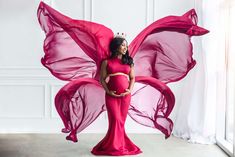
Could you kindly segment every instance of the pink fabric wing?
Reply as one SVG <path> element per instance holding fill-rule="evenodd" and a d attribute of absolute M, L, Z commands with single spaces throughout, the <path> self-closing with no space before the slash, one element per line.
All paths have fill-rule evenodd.
<path fill-rule="evenodd" d="M 172 132 L 173 124 L 172 120 L 168 118 L 173 108 L 175 101 L 172 91 L 167 87 L 165 83 L 177 81 L 186 76 L 189 71 L 193 68 L 196 62 L 192 57 L 192 44 L 190 40 L 191 36 L 196 35 L 202 35 L 209 32 L 207 30 L 197 26 L 197 16 L 195 10 L 193 9 L 181 16 L 168 16 L 153 23 L 142 31 L 131 43 L 129 47 L 130 55 L 134 58 L 136 81 L 135 88 L 137 88 L 132 97 L 132 103 L 129 109 L 129 115 L 137 122 L 143 125 L 159 129 L 163 133 L 165 134 L 165 138 L 168 138 Z"/>
<path fill-rule="evenodd" d="M 113 39 L 113 32 L 108 28 L 102 25 L 95 23 L 82 20 L 74 20 L 60 13 L 44 3 L 41 2 L 38 9 L 38 19 L 42 28 L 46 34 L 46 38 L 44 42 L 44 49 L 45 55 L 41 60 L 42 64 L 51 71 L 53 75 L 62 80 L 66 80 L 71 81 L 62 88 L 60 89 L 55 98 L 55 106 L 64 124 L 65 128 L 61 131 L 65 133 L 70 133 L 68 137 L 73 138 L 74 143 L 76 140 L 76 133 L 80 132 L 95 120 L 102 112 L 106 110 L 104 96 L 105 92 L 100 83 L 98 83 L 100 66 L 102 60 L 109 57 L 109 52 L 108 47 L 111 39 Z"/>
<path fill-rule="evenodd" d="M 130 54 L 134 59 L 135 67 L 136 71 L 135 72 L 137 76 L 150 76 L 158 79 L 165 83 L 177 81 L 183 78 L 194 66 L 196 62 L 192 57 L 193 53 L 192 48 L 192 44 L 190 40 L 191 36 L 202 35 L 208 33 L 209 31 L 201 27 L 197 26 L 197 17 L 196 13 L 194 9 L 193 9 L 181 16 L 168 16 L 164 18 L 158 20 L 153 23 L 144 29 L 131 43 L 129 47 Z"/>
<path fill-rule="evenodd" d="M 136 76 L 136 81 L 132 95 L 132 99 L 130 107 L 128 112 L 130 117 L 137 122 L 145 126 L 146 126 L 159 129 L 161 132 L 165 134 L 165 138 L 168 138 L 171 134 L 173 128 L 173 124 L 172 120 L 168 118 L 173 108 L 175 103 L 175 99 L 174 95 L 170 89 L 170 88 L 160 81 L 152 77 L 144 76 Z"/>
<path fill-rule="evenodd" d="M 72 80 L 83 77 L 86 77 L 98 79 L 99 77 L 99 72 L 101 61 L 109 56 L 108 46 L 113 37 L 113 32 L 108 28 L 102 25 L 95 23 L 82 20 L 75 20 L 63 15 L 46 4 L 41 2 L 38 8 L 38 12 L 37 13 L 39 22 L 42 28 L 46 34 L 46 38 L 44 42 L 44 49 L 45 55 L 41 61 L 44 66 L 50 70 L 53 75 L 62 80 Z"/>
<path fill-rule="evenodd" d="M 80 79 L 71 81 L 63 87 L 60 90 L 57 94 L 55 98 L 55 104 L 57 111 L 59 114 L 64 124 L 65 128 L 62 129 L 62 132 L 67 133 L 71 132 L 72 135 L 75 135 L 80 132 L 93 122 L 102 112 L 106 110 L 105 103 L 105 92 L 99 82 L 93 79 L 89 78 L 82 78 Z"/>

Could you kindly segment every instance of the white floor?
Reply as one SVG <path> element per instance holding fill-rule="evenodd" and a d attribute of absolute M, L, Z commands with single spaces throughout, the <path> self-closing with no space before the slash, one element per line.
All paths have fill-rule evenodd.
<path fill-rule="evenodd" d="M 0 157 L 90 157 L 95 156 L 90 153 L 90 151 L 94 145 L 95 145 L 103 138 L 104 134 L 79 134 L 78 137 L 79 142 L 75 143 L 65 140 L 66 134 L 0 134 Z M 149 134 L 128 134 L 128 135 L 136 145 L 140 147 L 143 153 L 139 155 L 134 155 L 131 157 L 196 157 L 228 157 L 217 145 L 211 145 L 191 144 L 183 140 L 173 136 L 165 140 L 163 135 Z"/>

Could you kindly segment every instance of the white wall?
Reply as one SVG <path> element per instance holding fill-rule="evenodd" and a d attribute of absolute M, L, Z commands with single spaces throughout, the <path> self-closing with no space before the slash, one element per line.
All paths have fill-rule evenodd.
<path fill-rule="evenodd" d="M 56 93 L 66 82 L 56 79 L 41 65 L 40 60 L 43 55 L 42 45 L 45 36 L 38 24 L 36 13 L 39 2 L 39 0 L 22 0 L 18 1 L 8 0 L 1 0 L 0 3 L 0 90 L 0 133 L 37 132 L 59 132 L 63 125 L 54 107 L 54 97 Z M 155 20 L 167 15 L 173 14 L 180 15 L 184 13 L 188 10 L 196 7 L 194 0 L 179 0 L 175 1 L 171 0 L 66 0 L 68 1 L 60 0 L 44 1 L 61 12 L 73 18 L 82 19 L 101 23 L 109 27 L 115 32 L 123 32 L 127 33 L 127 40 L 130 42 L 142 29 Z M 106 132 L 107 126 L 107 116 L 105 112 L 93 123 L 83 132 Z M 141 126 L 133 121 L 128 117 L 126 124 L 126 128 L 127 132 L 159 132 L 156 130 Z"/>

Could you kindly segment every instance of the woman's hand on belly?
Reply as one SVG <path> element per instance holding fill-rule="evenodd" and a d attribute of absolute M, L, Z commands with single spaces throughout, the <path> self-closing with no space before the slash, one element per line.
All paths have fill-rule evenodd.
<path fill-rule="evenodd" d="M 132 93 L 131 92 L 129 89 L 124 90 L 126 91 L 126 92 L 118 94 L 116 94 L 116 91 L 109 90 L 107 93 L 108 94 L 111 96 L 116 97 L 121 97 L 125 96 Z"/>
<path fill-rule="evenodd" d="M 125 89 L 126 92 L 120 94 L 120 96 L 124 96 L 130 94 L 131 94 L 131 93 L 130 89 Z"/>
<path fill-rule="evenodd" d="M 108 92 L 107 90 L 107 94 L 114 97 L 121 97 L 121 95 L 116 94 L 116 91 L 109 90 Z"/>

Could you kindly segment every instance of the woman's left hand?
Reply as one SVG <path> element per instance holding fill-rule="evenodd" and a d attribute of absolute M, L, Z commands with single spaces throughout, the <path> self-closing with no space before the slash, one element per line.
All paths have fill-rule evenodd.
<path fill-rule="evenodd" d="M 120 96 L 124 96 L 130 94 L 131 94 L 131 90 L 130 89 L 126 89 L 125 88 L 126 92 L 120 94 Z"/>

